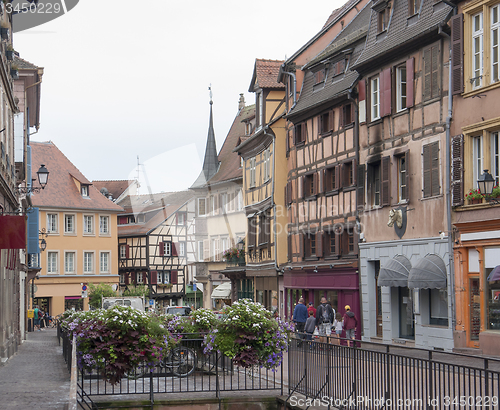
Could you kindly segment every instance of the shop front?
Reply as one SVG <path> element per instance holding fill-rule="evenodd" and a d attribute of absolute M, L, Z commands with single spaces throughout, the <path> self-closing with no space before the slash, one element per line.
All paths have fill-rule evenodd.
<path fill-rule="evenodd" d="M 478 349 L 478 353 L 489 355 L 499 355 L 498 347 L 500 343 L 500 230 L 479 230 L 481 225 L 477 224 L 458 224 L 460 235 L 458 243 L 455 248 L 457 323 L 455 331 L 455 348 Z"/>

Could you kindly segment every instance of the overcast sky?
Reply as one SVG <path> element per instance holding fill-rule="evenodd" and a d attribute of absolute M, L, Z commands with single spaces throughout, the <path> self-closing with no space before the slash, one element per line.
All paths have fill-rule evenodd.
<path fill-rule="evenodd" d="M 312 3 L 295 0 L 282 1 L 260 0 L 244 3 L 233 0 L 176 0 L 138 1 L 80 0 L 79 4 L 65 15 L 41 26 L 14 34 L 14 47 L 21 57 L 45 69 L 42 86 L 41 125 L 39 132 L 31 137 L 35 141 L 53 141 L 89 180 L 118 180 L 137 176 L 137 155 L 154 192 L 187 189 L 199 174 L 207 136 L 209 117 L 209 85 L 212 84 L 215 135 L 220 148 L 237 112 L 239 94 L 244 92 L 247 105 L 254 104 L 254 94 L 248 92 L 256 58 L 283 60 L 292 55 L 321 29 L 332 11 L 345 2 L 341 1 L 316 0 Z"/>

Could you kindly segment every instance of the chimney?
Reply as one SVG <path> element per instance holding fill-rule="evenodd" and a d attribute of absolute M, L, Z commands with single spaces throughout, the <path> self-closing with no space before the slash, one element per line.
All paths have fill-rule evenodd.
<path fill-rule="evenodd" d="M 240 93 L 239 103 L 238 106 L 238 110 L 240 110 L 245 107 L 245 103 L 244 94 L 242 93 Z"/>

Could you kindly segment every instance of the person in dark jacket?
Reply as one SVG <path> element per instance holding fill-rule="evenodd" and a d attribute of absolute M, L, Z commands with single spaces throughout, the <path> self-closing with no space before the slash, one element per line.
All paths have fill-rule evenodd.
<path fill-rule="evenodd" d="M 331 335 L 331 327 L 335 316 L 335 312 L 331 306 L 327 302 L 326 297 L 321 297 L 321 303 L 318 307 L 316 313 L 316 325 L 318 326 L 320 338 L 320 342 L 326 342 L 326 338 Z"/>
<path fill-rule="evenodd" d="M 308 314 L 307 309 L 304 303 L 304 299 L 300 298 L 294 310 L 293 317 L 293 321 L 295 322 L 296 326 L 296 331 L 299 332 L 300 336 L 298 337 L 303 338 L 303 336 L 305 324 L 307 320 Z"/>
<path fill-rule="evenodd" d="M 316 327 L 315 325 L 316 321 L 313 311 L 309 311 L 309 316 L 307 319 L 304 330 L 305 330 L 307 340 L 311 341 L 312 340 L 312 336 Z"/>
<path fill-rule="evenodd" d="M 350 310 L 350 306 L 346 304 L 345 308 L 345 312 L 346 311 L 343 318 L 343 327 L 346 332 L 346 339 L 355 340 L 356 336 L 356 329 L 358 322 L 356 317 L 354 313 Z M 348 340 L 348 345 L 350 348 L 351 344 L 352 343 Z"/>

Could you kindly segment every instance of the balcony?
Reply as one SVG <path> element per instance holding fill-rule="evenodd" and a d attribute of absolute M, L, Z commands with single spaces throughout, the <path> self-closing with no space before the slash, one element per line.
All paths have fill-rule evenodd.
<path fill-rule="evenodd" d="M 232 257 L 226 260 L 227 266 L 229 267 L 244 266 L 246 265 L 245 256 L 242 256 L 238 257 Z"/>

